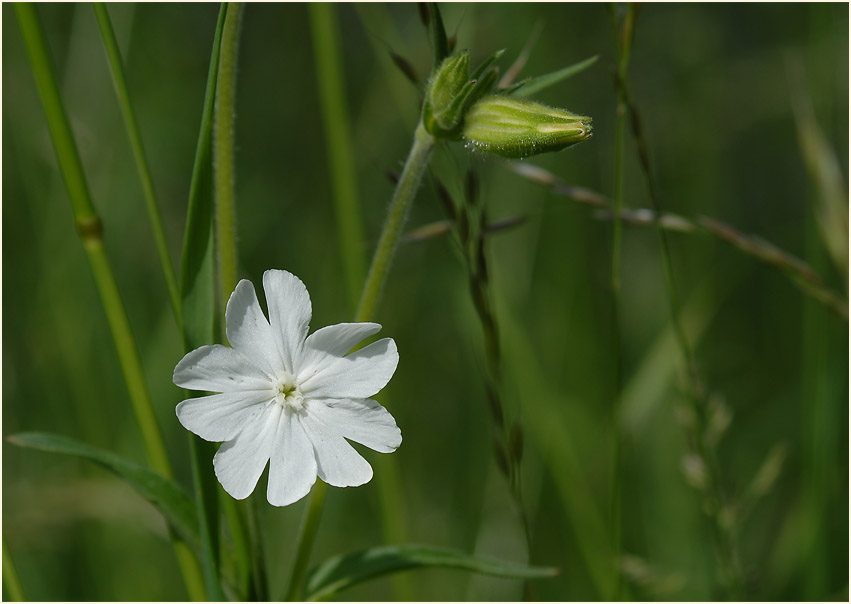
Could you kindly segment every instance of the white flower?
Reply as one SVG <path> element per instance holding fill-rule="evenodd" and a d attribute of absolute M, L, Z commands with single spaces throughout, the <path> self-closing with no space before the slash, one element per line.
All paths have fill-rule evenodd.
<path fill-rule="evenodd" d="M 266 465 L 270 461 L 267 496 L 271 505 L 286 506 L 306 496 L 317 477 L 331 485 L 341 487 L 362 485 L 372 479 L 372 467 L 345 439 L 357 442 L 383 454 L 394 451 L 401 443 L 401 433 L 390 413 L 371 398 L 387 384 L 397 367 L 398 355 L 395 342 L 387 337 L 346 356 L 359 341 L 380 331 L 379 323 L 345 323 L 324 327 L 307 336 L 312 304 L 304 284 L 291 273 L 281 270 L 265 271 L 263 281 L 269 314 L 268 322 L 261 309 L 252 283 L 240 280 L 228 302 L 226 312 L 227 336 L 232 348 L 220 345 L 203 346 L 185 355 L 174 370 L 173 383 L 187 389 L 221 393 L 183 401 L 175 409 L 182 426 L 208 441 L 224 441 L 213 459 L 216 476 L 226 491 L 237 500 L 251 495 Z"/>

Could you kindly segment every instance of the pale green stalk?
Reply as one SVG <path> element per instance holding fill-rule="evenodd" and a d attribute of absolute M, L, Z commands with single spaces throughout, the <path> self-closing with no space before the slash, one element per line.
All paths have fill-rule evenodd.
<path fill-rule="evenodd" d="M 222 35 L 219 68 L 217 80 L 214 129 L 215 213 L 216 236 L 221 310 L 225 309 L 227 301 L 237 282 L 237 271 L 234 150 L 235 131 L 234 127 L 237 65 L 239 38 L 243 10 L 239 3 L 229 3 Z"/>
<path fill-rule="evenodd" d="M 351 304 L 356 304 L 366 270 L 363 246 L 364 240 L 347 112 L 339 44 L 340 35 L 334 6 L 327 3 L 312 3 L 308 5 L 313 35 L 313 41 L 320 100 L 336 214 L 338 235 L 345 279 Z"/>
<path fill-rule="evenodd" d="M 5 539 L 2 540 L 2 579 L 11 601 L 26 601 L 18 574 Z"/>
<path fill-rule="evenodd" d="M 318 479 L 311 492 L 306 512 L 301 525 L 288 588 L 285 597 L 285 601 L 298 601 L 302 599 L 302 592 L 306 573 L 314 540 L 323 509 L 325 497 L 327 493 L 327 484 Z"/>
<path fill-rule="evenodd" d="M 344 274 L 352 306 L 357 303 L 366 272 L 363 244 L 364 240 L 348 118 L 339 44 L 339 30 L 334 6 L 326 3 L 310 3 L 309 7 L 324 128 L 335 206 L 338 234 Z M 399 484 L 398 468 L 395 457 L 380 457 L 381 470 L 377 479 L 380 512 L 385 542 L 400 543 L 405 540 L 404 501 Z M 413 595 L 405 575 L 393 576 L 394 590 L 398 600 L 410 600 Z"/>
<path fill-rule="evenodd" d="M 394 193 L 383 230 L 373 257 L 367 279 L 364 285 L 355 318 L 356 323 L 371 320 L 386 279 L 388 270 L 397 246 L 405 222 L 435 142 L 435 138 L 425 130 L 421 122 L 416 129 L 413 144 Z"/>
<path fill-rule="evenodd" d="M 105 4 L 98 2 L 93 5 L 108 60 L 122 115 L 130 142 L 150 221 L 161 266 L 168 290 L 172 308 L 178 327 L 182 329 L 180 297 L 176 276 L 171 259 L 149 168 L 147 162 L 134 112 L 132 106 L 123 69 L 123 63 L 118 45 Z"/>
<path fill-rule="evenodd" d="M 420 122 L 416 129 L 413 143 L 393 196 L 383 230 L 373 257 L 371 267 L 364 285 L 354 322 L 366 322 L 371 320 L 381 293 L 394 254 L 399 242 L 407 215 L 413 202 L 436 139 L 425 130 Z M 300 529 L 286 600 L 293 601 L 300 597 L 311 553 L 327 490 L 327 485 L 318 480 L 311 493 L 308 507 Z"/>
<path fill-rule="evenodd" d="M 236 288 L 238 259 L 236 235 L 235 181 L 234 152 L 235 147 L 236 83 L 240 33 L 244 7 L 239 3 L 228 3 L 221 38 L 214 107 L 214 140 L 213 147 L 215 222 L 215 244 L 219 292 L 218 311 L 214 316 L 219 317 L 225 310 L 230 294 Z M 266 580 L 257 574 L 264 561 L 254 555 L 262 549 L 259 543 L 249 544 L 251 532 L 246 530 L 249 520 L 246 508 L 225 497 L 223 503 L 241 567 L 248 567 L 254 595 L 260 596 L 265 593 L 265 586 L 257 582 Z M 260 539 L 259 530 L 252 537 Z"/>
<path fill-rule="evenodd" d="M 110 328 L 137 423 L 142 433 L 147 455 L 152 468 L 164 476 L 171 478 L 172 473 L 147 389 L 136 345 L 111 266 L 105 253 L 102 236 L 102 226 L 92 203 L 82 166 L 50 63 L 45 39 L 37 13 L 33 5 L 28 3 L 16 3 L 14 7 L 29 57 L 59 165 L 71 202 L 78 231 L 88 257 Z M 173 543 L 190 596 L 194 599 L 203 599 L 203 583 L 196 561 L 186 544 L 176 540 Z"/>

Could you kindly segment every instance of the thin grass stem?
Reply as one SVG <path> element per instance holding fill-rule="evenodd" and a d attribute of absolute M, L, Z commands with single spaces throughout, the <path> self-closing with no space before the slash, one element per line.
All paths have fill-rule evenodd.
<path fill-rule="evenodd" d="M 655 229 L 658 236 L 673 331 L 683 360 L 687 383 L 688 399 L 695 417 L 695 425 L 691 432 L 695 452 L 701 459 L 707 472 L 706 500 L 712 522 L 712 527 L 719 557 L 721 586 L 729 598 L 738 599 L 741 593 L 742 581 L 739 559 L 732 526 L 724 520 L 727 502 L 720 469 L 713 447 L 707 443 L 706 436 L 709 421 L 707 405 L 704 389 L 700 381 L 694 354 L 680 319 L 680 301 L 674 274 L 671 251 L 666 231 L 661 222 L 662 212 L 639 115 L 630 97 L 625 79 L 617 78 L 616 84 L 625 101 L 640 164 L 645 177 L 653 211 Z"/>
<path fill-rule="evenodd" d="M 19 577 L 17 571 L 7 544 L 4 537 L 2 541 L 2 579 L 7 591 L 9 597 L 11 601 L 26 601 Z"/>
<path fill-rule="evenodd" d="M 36 82 L 59 165 L 71 202 L 77 229 L 87 255 L 108 322 L 131 401 L 136 421 L 141 431 L 148 459 L 153 469 L 168 478 L 172 478 L 172 472 L 147 389 L 137 348 L 111 266 L 105 252 L 102 236 L 102 225 L 92 203 L 81 162 L 54 76 L 42 27 L 35 7 L 29 3 L 19 3 L 14 6 Z M 202 599 L 204 592 L 201 574 L 193 555 L 185 543 L 174 539 L 173 544 L 189 594 L 192 599 Z"/>
<path fill-rule="evenodd" d="M 340 48 L 339 43 L 340 35 L 334 6 L 326 3 L 310 3 L 309 8 L 320 100 L 329 166 L 330 179 L 333 189 L 338 236 L 343 269 L 350 302 L 354 306 L 357 302 L 366 271 L 363 244 L 364 240 L 347 109 Z"/>
<path fill-rule="evenodd" d="M 620 316 L 622 236 L 623 228 L 622 214 L 624 198 L 624 145 L 626 125 L 626 104 L 622 94 L 618 94 L 618 101 L 616 109 L 613 220 L 611 261 L 611 294 L 614 361 L 614 393 L 609 413 L 611 446 L 610 497 L 610 519 L 614 575 L 614 595 L 620 599 L 623 583 L 619 569 L 622 552 L 622 449 L 618 403 L 623 387 L 623 352 L 621 342 L 621 320 Z M 619 79 L 625 79 L 630 56 L 632 36 L 627 33 L 632 31 L 634 7 L 628 3 L 623 21 L 619 24 L 614 8 L 610 9 L 616 31 L 624 32 L 619 37 L 619 62 L 617 68 Z"/>
<path fill-rule="evenodd" d="M 178 328 L 182 329 L 182 323 L 180 297 L 176 275 L 169 251 L 151 176 L 125 78 L 122 58 L 105 3 L 95 2 L 93 6 L 108 60 L 116 93 L 135 162 L 161 266 L 166 283 L 173 312 Z"/>

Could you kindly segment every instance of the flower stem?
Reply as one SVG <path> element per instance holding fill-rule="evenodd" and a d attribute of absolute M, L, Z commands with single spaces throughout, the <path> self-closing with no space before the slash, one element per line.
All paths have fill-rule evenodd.
<path fill-rule="evenodd" d="M 351 304 L 356 304 L 366 270 L 363 246 L 364 240 L 347 112 L 340 54 L 338 25 L 334 6 L 326 3 L 312 3 L 308 4 L 316 63 L 316 68 L 328 158 L 334 197 L 339 242 L 345 278 Z"/>
<path fill-rule="evenodd" d="M 288 587 L 285 598 L 286 601 L 302 601 L 302 593 L 305 576 L 322 511 L 327 490 L 327 485 L 318 479 L 311 492 L 307 510 L 300 528 L 297 547 Z"/>
<path fill-rule="evenodd" d="M 234 150 L 235 130 L 234 126 L 235 114 L 236 80 L 239 38 L 243 10 L 239 3 L 229 3 L 222 34 L 216 91 L 214 133 L 214 164 L 216 244 L 218 255 L 220 310 L 224 311 L 228 298 L 236 286 L 237 274 Z"/>
<path fill-rule="evenodd" d="M 23 592 L 18 574 L 10 553 L 8 546 L 4 538 L 2 542 L 2 579 L 11 601 L 24 601 L 26 600 Z"/>
<path fill-rule="evenodd" d="M 385 282 L 390 264 L 399 241 L 400 235 L 429 159 L 435 140 L 420 122 L 415 132 L 414 141 L 393 196 L 384 227 L 371 263 L 367 279 L 364 285 L 355 318 L 356 322 L 369 321 L 372 317 Z"/>
<path fill-rule="evenodd" d="M 372 318 L 409 211 L 428 163 L 429 157 L 435 141 L 420 122 L 416 129 L 412 146 L 392 198 L 388 213 L 361 296 L 355 318 L 355 322 L 366 322 Z M 327 485 L 318 480 L 312 490 L 307 510 L 300 529 L 286 600 L 292 601 L 301 598 L 306 571 L 327 491 Z"/>
<path fill-rule="evenodd" d="M 70 198 L 78 232 L 88 257 L 114 342 L 137 423 L 142 433 L 147 455 L 152 468 L 169 479 L 172 473 L 147 389 L 137 348 L 111 266 L 104 250 L 101 223 L 92 203 L 82 166 L 51 66 L 43 30 L 35 7 L 29 3 L 17 3 L 14 7 L 30 61 L 58 162 Z M 191 599 L 202 599 L 204 591 L 201 575 L 195 560 L 185 543 L 175 540 L 173 544 Z"/>
<path fill-rule="evenodd" d="M 180 297 L 176 276 L 168 249 L 164 230 L 150 172 L 146 158 L 134 112 L 132 106 L 124 73 L 121 55 L 105 3 L 97 2 L 93 6 L 108 60 L 122 115 L 130 142 L 148 213 L 162 270 L 166 283 L 172 308 L 178 328 L 182 329 Z"/>

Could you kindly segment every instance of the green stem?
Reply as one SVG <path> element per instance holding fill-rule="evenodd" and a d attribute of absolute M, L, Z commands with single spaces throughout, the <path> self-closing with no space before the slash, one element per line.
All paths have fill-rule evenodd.
<path fill-rule="evenodd" d="M 257 601 L 268 601 L 268 583 L 265 562 L 262 534 L 259 521 L 259 505 L 262 500 L 252 496 L 248 501 L 242 503 L 248 525 L 248 530 L 251 540 L 251 552 L 250 552 L 253 593 Z"/>
<path fill-rule="evenodd" d="M 240 28 L 243 10 L 239 3 L 229 3 L 222 36 L 216 91 L 214 136 L 215 208 L 216 242 L 218 254 L 219 280 L 221 311 L 225 309 L 227 301 L 237 282 L 237 269 L 234 155 L 236 78 Z"/>
<path fill-rule="evenodd" d="M 369 321 L 372 317 L 385 282 L 390 264 L 395 252 L 405 222 L 427 164 L 435 139 L 426 131 L 421 122 L 416 129 L 413 144 L 393 196 L 384 227 L 371 263 L 367 279 L 364 285 L 355 318 L 357 322 Z"/>
<path fill-rule="evenodd" d="M 336 213 L 338 234 L 343 267 L 351 304 L 356 304 L 366 270 L 363 249 L 363 233 L 349 126 L 347 117 L 346 100 L 340 55 L 338 26 L 334 7 L 326 3 L 310 3 L 309 7 L 320 99 Z"/>
<path fill-rule="evenodd" d="M 156 198 L 151 177 L 134 112 L 132 106 L 123 69 L 123 63 L 118 45 L 105 4 L 98 2 L 93 5 L 109 64 L 117 96 L 137 168 L 161 266 L 168 290 L 174 316 L 179 328 L 182 326 L 180 297 L 177 280 L 169 252 L 158 204 Z"/>
<path fill-rule="evenodd" d="M 40 20 L 34 6 L 29 3 L 16 3 L 14 7 L 31 64 L 59 165 L 71 202 L 77 229 L 88 257 L 110 328 L 136 419 L 141 431 L 148 458 L 152 468 L 167 478 L 172 476 L 171 468 L 155 417 L 145 381 L 137 348 L 112 270 L 103 246 L 102 226 L 92 203 L 82 166 L 50 63 L 47 47 Z M 198 566 L 186 544 L 175 540 L 173 544 L 190 596 L 194 599 L 203 599 L 203 584 Z"/>
<path fill-rule="evenodd" d="M 413 143 L 392 199 L 387 218 L 381 234 L 363 290 L 355 318 L 355 322 L 366 322 L 372 318 L 407 216 L 414 200 L 429 159 L 435 140 L 420 122 L 415 132 Z M 286 599 L 291 601 L 300 597 L 311 552 L 328 487 L 318 480 L 312 490 L 307 511 L 300 531 Z"/>
<path fill-rule="evenodd" d="M 322 511 L 327 490 L 327 485 L 318 479 L 311 492 L 307 510 L 300 528 L 297 547 L 291 573 L 289 585 L 285 597 L 285 601 L 299 601 L 303 599 L 302 593 L 305 576 Z"/>
<path fill-rule="evenodd" d="M 620 398 L 623 387 L 623 352 L 621 344 L 621 321 L 620 317 L 622 236 L 623 228 L 622 214 L 624 197 L 624 144 L 626 124 L 626 103 L 623 93 L 618 88 L 618 102 L 616 110 L 615 143 L 615 182 L 613 202 L 613 223 L 611 265 L 611 294 L 614 355 L 614 373 L 615 389 L 610 410 L 611 452 L 610 518 L 614 574 L 614 595 L 621 600 L 623 585 L 620 569 L 620 561 L 622 549 L 622 446 L 617 402 Z M 631 48 L 634 7 L 629 4 L 622 24 L 618 24 L 615 10 L 611 10 L 616 32 L 620 33 L 618 76 L 620 80 L 625 80 Z"/>
<path fill-rule="evenodd" d="M 662 211 L 650 162 L 649 154 L 637 110 L 631 100 L 626 82 L 618 77 L 617 84 L 627 107 L 638 157 L 646 182 L 654 216 L 653 223 L 658 236 L 672 326 L 683 361 L 688 387 L 688 398 L 696 420 L 691 435 L 695 452 L 702 460 L 707 470 L 706 500 L 719 557 L 721 585 L 727 596 L 733 599 L 739 599 L 742 587 L 742 576 L 733 528 L 724 518 L 727 502 L 720 469 L 714 449 L 705 439 L 709 422 L 706 397 L 699 376 L 693 352 L 680 319 L 680 302 L 673 271 L 672 256 L 666 231 L 661 223 Z"/>
<path fill-rule="evenodd" d="M 5 539 L 2 540 L 2 577 L 3 583 L 6 587 L 9 597 L 11 601 L 26 601 L 18 574 Z"/>

